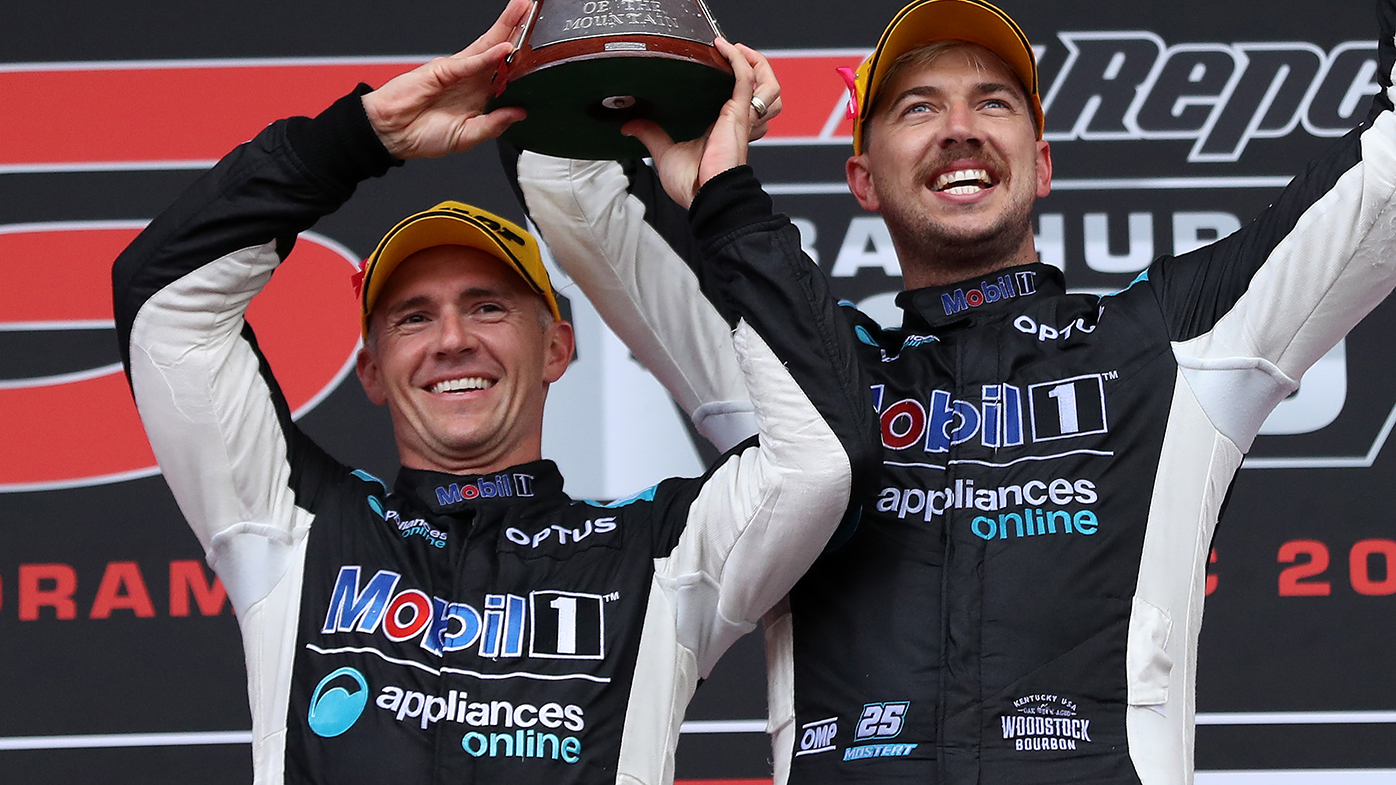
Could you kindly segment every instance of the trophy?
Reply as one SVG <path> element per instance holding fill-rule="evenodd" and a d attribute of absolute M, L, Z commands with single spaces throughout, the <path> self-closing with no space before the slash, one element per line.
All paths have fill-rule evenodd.
<path fill-rule="evenodd" d="M 502 138 L 522 148 L 560 157 L 594 159 L 646 157 L 649 153 L 638 140 L 620 135 L 620 125 L 635 118 L 657 122 L 676 141 L 687 141 L 703 134 L 731 96 L 735 80 L 730 65 L 711 43 L 721 32 L 703 0 L 536 0 L 518 30 L 513 51 L 495 76 L 496 96 L 490 107 L 519 106 L 529 111 L 526 119 L 512 125 Z"/>

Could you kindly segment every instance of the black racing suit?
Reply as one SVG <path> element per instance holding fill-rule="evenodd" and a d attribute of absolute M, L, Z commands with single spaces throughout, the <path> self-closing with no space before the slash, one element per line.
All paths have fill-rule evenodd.
<path fill-rule="evenodd" d="M 1267 414 L 1298 385 L 1300 375 L 1388 294 L 1396 277 L 1396 121 L 1391 110 L 1393 2 L 1382 2 L 1381 92 L 1367 123 L 1310 166 L 1260 218 L 1231 237 L 1183 257 L 1158 259 L 1130 288 L 1113 296 L 1068 293 L 1056 268 L 1030 264 L 947 286 L 901 293 L 902 327 L 888 331 L 849 307 L 882 425 L 883 471 L 853 539 L 826 552 L 766 622 L 776 782 L 1057 783 L 1184 783 L 1192 774 L 1196 650 L 1211 538 L 1230 483 Z M 668 304 L 716 272 L 689 250 L 693 242 L 643 165 L 557 161 L 524 154 L 516 170 L 529 210 L 557 259 L 629 345 L 664 348 L 639 356 L 687 408 L 740 407 L 743 391 L 714 372 L 726 350 L 693 337 L 721 333 L 714 315 L 672 315 Z"/>
<path fill-rule="evenodd" d="M 166 479 L 236 607 L 247 659 L 257 783 L 663 783 L 673 778 L 673 752 L 687 700 L 720 654 L 782 596 L 818 554 L 876 464 L 876 426 L 847 325 L 821 279 L 793 277 L 782 259 L 769 266 L 740 263 L 752 236 L 765 248 L 772 231 L 798 244 L 746 169 L 727 172 L 702 191 L 693 209 L 693 231 L 727 276 L 711 293 L 733 328 L 728 342 L 762 411 L 759 435 L 727 453 L 702 479 L 670 479 L 631 499 L 607 505 L 570 499 L 555 465 L 544 460 L 471 477 L 403 469 L 392 487 L 335 461 L 301 433 L 242 315 L 304 230 L 348 199 L 359 181 L 385 172 L 393 161 L 377 140 L 354 93 L 316 118 L 279 121 L 221 161 L 134 241 L 114 265 L 115 308 L 122 352 L 137 404 Z"/>

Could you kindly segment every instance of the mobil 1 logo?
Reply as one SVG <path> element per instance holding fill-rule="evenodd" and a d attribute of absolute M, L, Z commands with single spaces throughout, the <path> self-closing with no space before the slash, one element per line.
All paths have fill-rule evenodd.
<path fill-rule="evenodd" d="M 1028 386 L 1028 396 L 1032 422 L 1032 437 L 1035 442 L 1102 433 L 1107 431 L 1105 399 L 1102 375 L 1092 374 Z"/>
<path fill-rule="evenodd" d="M 603 605 L 607 598 L 600 595 L 555 591 L 539 591 L 531 593 L 531 627 L 530 656 L 547 659 L 604 659 L 604 620 Z"/>

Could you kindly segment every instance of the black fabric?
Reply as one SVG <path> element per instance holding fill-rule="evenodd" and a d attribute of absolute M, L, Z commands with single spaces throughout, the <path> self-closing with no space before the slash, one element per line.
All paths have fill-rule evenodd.
<path fill-rule="evenodd" d="M 881 427 L 883 466 L 874 486 L 861 497 L 862 521 L 843 547 L 828 549 L 790 594 L 795 713 L 790 783 L 813 783 L 1138 783 L 1126 728 L 1128 632 L 1160 462 L 1211 457 L 1162 455 L 1179 374 L 1172 343 L 1204 334 L 1234 307 L 1259 269 L 1310 209 L 1361 161 L 1360 139 L 1354 133 L 1309 167 L 1262 216 L 1229 239 L 1176 259 L 1160 259 L 1127 291 L 1108 297 L 1069 293 L 1059 270 L 1030 264 L 945 286 L 902 292 L 903 328 L 889 331 L 850 307 L 844 315 L 859 342 L 856 359 L 871 383 Z M 750 287 L 754 299 L 786 303 L 813 274 L 792 227 L 772 210 L 751 172 L 737 168 L 710 181 L 689 210 L 698 246 L 672 241 L 729 325 L 738 317 L 711 289 Z M 645 203 L 647 220 L 668 210 L 652 176 L 632 172 L 630 194 Z M 1392 67 L 1392 3 L 1383 3 L 1382 85 Z M 811 327 L 770 324 L 752 321 L 762 335 Z M 1181 581 L 1201 565 L 1176 565 Z M 1159 525 L 1200 526 L 1200 522 L 1169 519 Z M 1179 488 L 1168 491 L 1200 496 L 1207 489 Z"/>
<path fill-rule="evenodd" d="M 754 439 L 738 447 L 701 479 L 669 479 L 633 498 L 607 505 L 570 499 L 555 465 L 542 460 L 468 477 L 403 468 L 394 487 L 334 461 L 301 433 L 250 329 L 241 330 L 265 387 L 252 389 L 225 414 L 233 428 L 268 395 L 286 448 L 295 503 L 292 520 L 250 521 L 279 541 L 309 530 L 300 575 L 278 575 L 279 586 L 300 586 L 254 602 L 295 603 L 297 630 L 270 629 L 248 644 L 260 679 L 291 657 L 290 698 L 284 709 L 286 783 L 478 782 L 615 783 L 632 690 L 652 687 L 632 684 L 659 560 L 673 552 L 696 513 L 694 503 L 716 473 L 758 446 Z M 382 173 L 391 165 L 353 94 L 312 120 L 280 121 L 221 161 L 124 252 L 115 269 L 118 324 L 129 374 L 131 327 L 154 294 L 240 250 L 271 245 L 283 259 L 296 235 L 350 196 L 359 180 Z M 819 380 L 816 402 L 850 450 L 855 474 L 868 477 L 875 433 L 865 385 L 851 360 L 852 340 L 826 291 L 807 285 L 788 304 L 798 322 L 811 313 L 818 324 L 803 331 L 768 326 L 768 343 L 795 368 L 803 388 Z M 279 564 L 258 544 L 218 551 L 218 569 L 265 576 Z M 779 322 L 746 292 L 714 293 L 744 318 Z M 751 470 L 720 491 L 728 497 L 761 496 L 769 477 Z M 252 477 L 277 476 L 280 444 L 264 455 L 229 455 L 228 462 L 258 462 Z M 700 549 L 699 562 L 727 586 L 740 579 L 724 574 L 722 553 Z M 279 488 L 239 487 L 240 476 L 207 489 L 275 498 Z M 665 733 L 641 740 L 641 754 L 651 759 L 668 753 Z M 672 623 L 711 624 L 692 609 L 674 609 Z M 651 645 L 678 646 L 661 622 Z M 189 306 L 169 295 L 158 302 L 169 311 Z M 789 436 L 799 415 L 780 411 Z M 266 685 L 252 684 L 253 698 L 266 700 Z M 713 522 L 723 533 L 748 522 Z M 682 632 L 703 645 L 708 630 Z M 266 723 L 267 707 L 253 705 L 254 716 Z M 201 308 L 218 299 L 197 293 Z M 740 239 L 739 232 L 718 243 L 727 247 Z"/>
<path fill-rule="evenodd" d="M 796 727 L 837 716 L 836 749 L 794 758 L 791 782 L 1135 782 L 1123 726 L 1125 637 L 1158 454 L 1164 434 L 1175 367 L 1157 307 L 1144 293 L 1107 300 L 1062 292 L 1047 282 L 1031 296 L 996 301 L 967 316 L 947 319 L 940 297 L 945 287 L 905 294 L 907 330 L 885 331 L 855 312 L 863 365 L 871 374 L 886 445 L 880 488 L 865 501 L 863 522 L 847 545 L 822 557 L 790 595 L 796 651 Z M 1056 752 L 1016 751 L 1000 725 L 1022 715 L 1023 706 L 1089 722 L 1090 741 Z M 1048 432 L 1045 420 L 1059 414 L 1050 393 L 1066 386 L 1074 394 L 1075 433 Z M 859 733 L 867 713 L 903 703 L 896 734 Z M 1074 326 L 1069 336 L 1045 341 L 1014 326 L 1025 318 L 1055 327 Z M 1002 272 L 1010 274 L 1047 272 L 1035 265 Z M 988 288 L 976 279 L 951 289 Z"/>
<path fill-rule="evenodd" d="M 676 538 L 686 517 L 669 496 L 687 491 L 682 482 L 667 483 L 648 498 L 613 508 L 574 501 L 561 492 L 562 479 L 551 461 L 538 461 L 483 475 L 457 476 L 403 469 L 391 494 L 364 475 L 321 486 L 306 559 L 291 699 L 287 711 L 287 783 L 490 782 L 613 783 L 654 567 L 655 537 Z M 353 667 L 370 685 L 371 699 L 361 718 L 341 734 L 329 735 L 310 716 L 317 690 L 333 672 Z M 431 623 L 402 638 L 401 623 L 414 621 L 413 595 L 437 607 Z M 383 601 L 355 617 L 355 602 L 375 595 Z M 409 693 L 425 697 L 401 711 Z M 426 698 L 450 702 L 423 709 Z M 328 684 L 350 687 L 342 676 Z"/>

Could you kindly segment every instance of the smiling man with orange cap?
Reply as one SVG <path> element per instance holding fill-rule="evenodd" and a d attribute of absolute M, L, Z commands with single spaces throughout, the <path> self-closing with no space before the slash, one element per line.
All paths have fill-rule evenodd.
<path fill-rule="evenodd" d="M 1035 201 L 1051 192 L 1052 168 L 1032 47 L 1008 14 L 983 0 L 916 0 L 896 15 L 867 61 L 846 75 L 856 124 L 846 182 L 859 204 L 886 220 L 907 288 L 897 296 L 902 325 L 890 330 L 849 305 L 845 310 L 881 421 L 884 466 L 855 535 L 827 551 L 766 622 L 776 783 L 1185 783 L 1191 781 L 1196 655 L 1210 542 L 1231 481 L 1269 411 L 1298 386 L 1298 378 L 1396 285 L 1396 125 L 1390 69 L 1396 61 L 1396 1 L 1380 1 L 1380 90 L 1364 125 L 1316 161 L 1254 222 L 1234 235 L 1186 255 L 1155 261 L 1128 290 L 1106 297 L 1068 292 L 1060 270 L 1038 263 L 1030 218 Z M 691 197 L 692 146 L 672 145 L 657 127 L 629 125 L 653 153 L 658 175 L 636 163 L 570 162 L 524 154 L 516 165 L 527 207 L 558 261 L 639 357 L 693 414 L 750 408 L 741 385 L 728 383 L 734 363 L 718 313 L 676 309 L 701 282 L 720 276 L 655 181 L 682 207 Z M 781 259 L 795 279 L 817 276 L 817 264 L 775 235 L 747 247 L 752 265 Z M 751 170 L 721 183 L 756 205 L 764 195 Z"/>
<path fill-rule="evenodd" d="M 113 277 L 118 333 L 135 400 L 166 480 L 236 608 L 247 660 L 256 783 L 669 783 L 684 709 L 717 658 L 790 588 L 850 512 L 876 468 L 876 422 L 852 343 L 822 282 L 797 282 L 741 261 L 741 247 L 767 227 L 720 190 L 700 196 L 692 227 L 728 274 L 706 291 L 722 303 L 740 381 L 762 406 L 758 438 L 733 447 L 701 478 L 673 479 L 609 505 L 571 499 L 556 466 L 540 455 L 544 401 L 573 356 L 573 329 L 563 319 L 534 238 L 510 221 L 469 205 L 448 201 L 400 221 L 369 256 L 358 281 L 364 342 L 356 369 L 369 398 L 389 409 L 402 467 L 392 486 L 327 456 L 294 422 L 243 313 L 304 230 L 348 200 L 358 183 L 405 159 L 463 151 L 502 132 L 521 110 L 484 111 L 493 75 L 528 4 L 516 0 L 483 38 L 458 55 L 433 61 L 372 91 L 360 88 L 315 118 L 280 120 L 227 156 L 142 233 L 115 263 Z M 737 74 L 737 91 L 714 136 L 746 137 L 757 122 L 749 98 L 760 80 L 740 50 L 724 44 Z M 741 165 L 743 148 L 714 144 L 712 180 Z"/>

